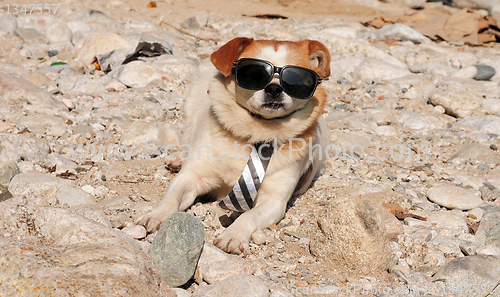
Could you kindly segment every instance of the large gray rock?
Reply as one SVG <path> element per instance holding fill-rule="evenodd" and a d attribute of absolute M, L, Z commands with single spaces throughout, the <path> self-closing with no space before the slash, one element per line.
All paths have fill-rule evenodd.
<path fill-rule="evenodd" d="M 41 296 L 109 296 L 114 297 L 131 295 L 144 297 L 163 296 L 176 296 L 161 285 L 159 276 L 155 273 L 154 266 L 147 255 L 141 252 L 140 246 L 132 239 L 124 234 L 64 209 L 45 207 L 32 208 L 29 200 L 18 197 L 0 203 L 0 219 L 16 236 L 0 236 L 0 291 L 2 295 L 30 297 Z"/>
<path fill-rule="evenodd" d="M 192 215 L 184 212 L 173 213 L 167 220 L 165 220 L 162 224 L 148 251 L 154 259 L 158 267 L 162 281 L 171 286 L 180 286 L 186 283 L 195 273 L 197 263 L 203 247 L 204 239 L 204 228 L 202 223 Z"/>
<path fill-rule="evenodd" d="M 339 266 L 350 269 L 360 268 L 362 272 L 377 271 L 385 271 L 389 265 L 390 253 L 387 252 L 390 248 L 388 239 L 384 225 L 380 216 L 366 201 L 357 199 L 347 195 L 343 195 L 332 199 L 330 203 L 325 206 L 317 221 L 318 225 L 314 235 L 312 235 L 310 247 L 311 252 L 320 260 L 330 264 Z"/>
<path fill-rule="evenodd" d="M 447 288 L 446 292 L 450 292 L 454 296 L 485 296 L 493 288 L 495 284 L 500 278 L 500 258 L 492 256 L 480 255 L 473 255 L 452 260 L 443 266 L 433 277 L 437 286 Z M 487 296 L 500 296 L 500 287 Z"/>
<path fill-rule="evenodd" d="M 450 209 L 470 210 L 479 207 L 484 203 L 480 196 L 474 194 L 467 190 L 453 185 L 443 184 L 436 186 L 432 187 L 427 191 L 427 195 L 430 200 L 437 204 L 445 207 Z"/>

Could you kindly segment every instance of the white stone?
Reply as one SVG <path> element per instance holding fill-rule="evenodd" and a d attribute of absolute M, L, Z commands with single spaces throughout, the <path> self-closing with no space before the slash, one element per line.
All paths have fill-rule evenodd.
<path fill-rule="evenodd" d="M 165 73 L 165 76 L 172 80 L 176 79 L 180 79 L 185 80 L 192 76 L 196 69 L 196 65 L 193 60 L 185 58 L 178 58 L 175 56 L 167 55 L 163 55 L 156 60 L 154 64 L 155 67 Z"/>
<path fill-rule="evenodd" d="M 145 228 L 141 225 L 130 225 L 132 226 L 127 226 L 122 229 L 121 230 L 121 231 L 135 239 L 142 239 L 146 237 L 147 233 Z"/>
<path fill-rule="evenodd" d="M 478 207 L 482 205 L 483 203 L 482 199 L 478 196 L 473 194 L 467 190 L 456 186 L 446 184 L 442 184 L 431 188 L 427 191 L 427 195 L 429 199 L 437 204 L 445 207 L 451 209 L 470 210 Z"/>
<path fill-rule="evenodd" d="M 403 126 L 409 128 L 417 130 L 424 129 L 443 129 L 445 125 L 444 124 L 439 118 L 433 116 L 425 115 L 417 115 L 419 116 L 414 116 L 404 122 Z"/>
<path fill-rule="evenodd" d="M 119 81 L 125 85 L 132 88 L 139 88 L 146 87 L 150 83 L 156 80 L 161 80 L 162 76 L 161 72 L 156 68 L 144 62 L 140 61 L 133 61 L 126 64 L 119 76 Z"/>
<path fill-rule="evenodd" d="M 2 13 L 1 15 L 0 13 L 0 30 L 5 31 L 11 34 L 13 34 L 15 29 L 19 28 L 18 27 L 16 19 L 13 14 L 6 14 Z"/>
<path fill-rule="evenodd" d="M 445 111 L 444 107 L 443 107 L 440 105 L 436 105 L 435 107 L 434 105 L 434 110 L 436 113 L 443 114 L 445 113 Z"/>
<path fill-rule="evenodd" d="M 484 133 L 488 133 L 500 135 L 500 117 L 493 115 L 488 115 L 484 116 L 479 116 L 469 117 L 456 122 L 459 125 L 467 126 L 480 132 Z"/>
<path fill-rule="evenodd" d="M 122 83 L 118 81 L 113 81 L 109 83 L 105 86 L 105 89 L 109 91 L 109 90 L 122 91 L 128 88 Z"/>
<path fill-rule="evenodd" d="M 104 54 L 120 48 L 128 48 L 134 46 L 127 39 L 119 35 L 110 33 L 94 33 L 87 36 L 84 41 L 82 48 L 79 49 L 77 57 L 79 61 L 87 65 L 91 64 L 96 56 L 100 54 Z"/>
<path fill-rule="evenodd" d="M 497 98 L 493 99 L 484 99 L 482 102 L 482 104 L 486 112 L 489 114 L 500 116 L 500 99 L 495 99 Z"/>
<path fill-rule="evenodd" d="M 158 144 L 158 136 L 160 129 L 151 123 L 138 121 L 131 124 L 127 129 L 122 136 L 121 140 L 121 144 L 129 146 L 133 145 L 136 147 L 149 145 L 151 147 Z"/>
<path fill-rule="evenodd" d="M 244 272 L 244 268 L 243 264 L 234 260 L 228 260 L 225 260 L 213 262 L 203 267 L 200 271 L 203 279 L 209 284 L 213 284 L 219 282 L 223 280 L 243 273 Z"/>
<path fill-rule="evenodd" d="M 83 187 L 82 185 L 82 190 L 83 190 L 88 193 L 94 195 L 95 195 L 95 188 L 90 185 L 84 185 Z"/>
<path fill-rule="evenodd" d="M 64 42 L 71 43 L 72 41 L 72 32 L 70 28 L 65 24 L 59 21 L 55 21 L 53 22 L 47 26 L 46 31 L 46 35 L 49 40 L 51 43 L 60 42 Z"/>
<path fill-rule="evenodd" d="M 477 72 L 477 68 L 472 65 L 462 68 L 457 71 L 450 76 L 453 78 L 459 78 L 468 79 L 472 79 L 476 76 Z"/>
<path fill-rule="evenodd" d="M 393 79 L 405 76 L 410 74 L 410 71 L 407 69 L 387 62 L 382 60 L 372 58 L 368 58 L 361 62 L 352 73 L 352 77 L 359 80 L 363 82 L 376 82 L 376 83 Z"/>
<path fill-rule="evenodd" d="M 190 297 L 193 295 L 190 292 L 181 288 L 173 288 L 172 290 L 175 292 L 176 296 L 177 297 Z"/>
<path fill-rule="evenodd" d="M 387 25 L 383 26 L 377 33 L 377 40 L 392 40 L 411 41 L 415 43 L 430 43 L 431 40 L 419 32 L 408 26 L 400 23 L 395 23 L 397 24 Z"/>
<path fill-rule="evenodd" d="M 86 204 L 95 204 L 96 202 L 95 198 L 90 194 L 78 187 L 67 185 L 62 185 L 56 190 L 55 197 L 58 203 L 62 205 L 67 205 L 71 207 Z"/>
<path fill-rule="evenodd" d="M 467 90 L 456 83 L 451 83 L 439 87 L 429 95 L 429 102 L 434 105 L 439 105 L 443 106 L 447 114 L 461 118 L 472 116 L 480 115 L 484 114 L 484 110 L 482 108 L 482 101 L 483 99 L 481 95 L 475 92 Z"/>
<path fill-rule="evenodd" d="M 428 228 L 429 228 L 433 225 L 429 222 L 409 217 L 404 219 L 404 223 L 409 226 L 411 227 Z"/>
<path fill-rule="evenodd" d="M 393 126 L 390 125 L 386 126 L 379 126 L 375 129 L 375 133 L 380 136 L 391 137 L 397 137 L 398 133 L 397 129 Z"/>
<path fill-rule="evenodd" d="M 446 259 L 443 252 L 439 251 L 432 251 L 426 255 L 424 259 L 424 264 L 439 267 L 445 264 L 446 263 Z"/>
<path fill-rule="evenodd" d="M 469 233 L 468 226 L 463 216 L 459 216 L 449 211 L 436 211 L 438 212 L 433 212 L 422 214 L 418 214 L 425 217 L 432 225 L 434 230 L 439 230 L 437 231 L 445 230 L 455 234 L 464 233 Z"/>
<path fill-rule="evenodd" d="M 486 245 L 477 249 L 476 248 L 476 253 L 482 255 L 489 255 L 493 256 L 500 257 L 500 249 L 497 245 L 493 244 L 488 244 L 490 245 Z"/>

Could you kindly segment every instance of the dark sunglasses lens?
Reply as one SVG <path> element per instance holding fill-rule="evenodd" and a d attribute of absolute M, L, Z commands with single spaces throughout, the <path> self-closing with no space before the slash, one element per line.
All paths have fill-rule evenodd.
<path fill-rule="evenodd" d="M 285 92 L 292 97 L 300 99 L 306 99 L 310 98 L 313 94 L 318 83 L 318 79 L 314 72 L 303 68 L 287 67 L 282 71 L 281 76 L 281 80 L 282 86 Z"/>
<path fill-rule="evenodd" d="M 258 61 L 250 60 L 242 60 L 239 64 L 236 70 L 236 79 L 239 85 L 243 88 L 255 90 L 262 89 L 268 84 L 270 80 L 273 75 L 273 67 L 266 63 Z"/>

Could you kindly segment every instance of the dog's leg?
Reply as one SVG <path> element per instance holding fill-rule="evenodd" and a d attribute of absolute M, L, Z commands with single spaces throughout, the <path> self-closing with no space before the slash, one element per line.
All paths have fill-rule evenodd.
<path fill-rule="evenodd" d="M 188 168 L 183 168 L 172 180 L 163 199 L 159 203 L 156 209 L 144 215 L 136 221 L 136 223 L 145 226 L 148 232 L 152 232 L 156 231 L 164 220 L 177 211 L 183 211 L 192 205 L 196 197 L 209 192 L 216 187 L 216 181 L 212 178 L 205 177 L 200 175 L 195 171 Z"/>

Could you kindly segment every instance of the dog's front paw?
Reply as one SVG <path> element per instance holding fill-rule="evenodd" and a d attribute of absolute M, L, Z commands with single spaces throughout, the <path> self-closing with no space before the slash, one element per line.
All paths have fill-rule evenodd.
<path fill-rule="evenodd" d="M 226 252 L 230 253 L 240 254 L 243 253 L 245 257 L 249 252 L 249 245 L 247 236 L 245 236 L 238 230 L 231 230 L 228 228 L 214 240 L 214 244 Z"/>
<path fill-rule="evenodd" d="M 165 213 L 157 210 L 154 210 L 150 212 L 145 214 L 138 219 L 135 223 L 137 225 L 143 225 L 146 229 L 148 233 L 151 233 L 159 229 L 159 228 L 161 224 L 168 216 L 169 215 Z"/>
<path fill-rule="evenodd" d="M 168 155 L 168 159 L 166 160 L 165 164 L 168 168 L 170 171 L 175 172 L 173 173 L 179 172 L 182 167 L 182 162 L 181 153 L 180 151 L 176 151 L 174 152 L 173 152 Z"/>

